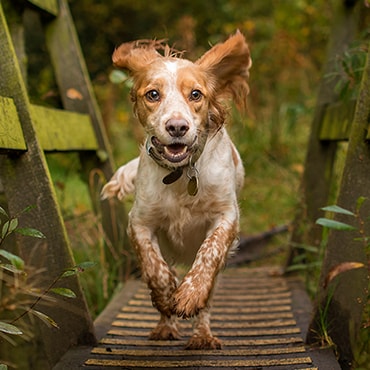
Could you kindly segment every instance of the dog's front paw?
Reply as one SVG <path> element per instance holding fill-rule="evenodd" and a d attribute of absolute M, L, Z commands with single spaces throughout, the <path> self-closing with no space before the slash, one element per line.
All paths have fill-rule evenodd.
<path fill-rule="evenodd" d="M 159 322 L 158 324 L 149 335 L 149 340 L 177 340 L 181 339 L 181 335 L 176 322 Z"/>
<path fill-rule="evenodd" d="M 193 284 L 191 279 L 185 279 L 178 288 L 175 292 L 173 297 L 174 307 L 174 313 L 178 316 L 186 319 L 187 318 L 192 317 L 198 314 L 200 310 L 204 309 L 207 305 L 209 297 L 209 292 L 204 285 L 197 284 Z"/>
<path fill-rule="evenodd" d="M 201 336 L 197 336 L 193 335 L 189 340 L 185 348 L 185 349 L 190 350 L 210 350 L 221 349 L 222 347 L 222 343 L 217 337 L 213 337 L 212 335 Z"/>

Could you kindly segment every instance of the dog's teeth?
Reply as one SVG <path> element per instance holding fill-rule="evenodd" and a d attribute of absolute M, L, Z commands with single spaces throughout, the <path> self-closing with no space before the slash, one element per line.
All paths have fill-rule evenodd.
<path fill-rule="evenodd" d="M 187 147 L 185 146 L 181 148 L 181 150 L 172 151 L 171 149 L 166 146 L 164 148 L 165 153 L 172 156 L 179 156 L 185 154 L 187 150 Z"/>

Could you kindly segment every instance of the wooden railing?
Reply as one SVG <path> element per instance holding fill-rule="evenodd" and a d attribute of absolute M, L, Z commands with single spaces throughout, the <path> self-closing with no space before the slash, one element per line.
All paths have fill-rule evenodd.
<path fill-rule="evenodd" d="M 327 244 L 323 246 L 323 228 L 314 222 L 318 219 L 326 216 L 322 208 L 333 203 L 356 214 L 357 200 L 361 197 L 367 197 L 361 208 L 361 217 L 368 220 L 370 213 L 370 121 L 370 58 L 368 54 L 357 99 L 353 100 L 340 100 L 335 89 L 337 79 L 328 77 L 337 73 L 338 59 L 358 35 L 360 22 L 358 18 L 368 11 L 360 1 L 340 1 L 338 7 L 320 87 L 309 140 L 304 173 L 301 186 L 302 200 L 294 224 L 291 239 L 291 251 L 288 263 L 290 267 L 297 259 L 304 261 L 305 246 L 314 246 L 321 250 L 324 257 L 316 305 L 307 339 L 309 343 L 318 343 L 323 330 L 327 330 L 328 335 L 337 347 L 340 362 L 343 369 L 350 369 L 354 354 L 356 338 L 362 325 L 364 307 L 368 302 L 368 263 L 364 243 L 358 241 L 360 234 L 370 236 L 370 222 L 366 221 L 362 226 L 362 231 L 349 231 L 331 230 Z M 343 171 L 339 183 L 335 183 L 334 171 L 339 145 L 343 141 L 348 141 Z M 335 220 L 347 223 L 356 223 L 356 219 L 340 214 L 335 214 Z M 340 271 L 341 267 L 344 272 L 327 284 L 331 272 Z M 347 262 L 355 262 L 363 268 L 351 269 Z M 326 327 L 321 327 L 324 322 Z"/>
<path fill-rule="evenodd" d="M 98 202 L 102 176 L 109 179 L 113 170 L 113 161 L 101 116 L 93 92 L 66 0 L 41 0 L 23 1 L 5 0 L 0 3 L 0 184 L 6 198 L 1 206 L 8 209 L 11 215 L 17 215 L 28 206 L 36 206 L 34 210 L 21 216 L 20 223 L 41 231 L 46 237 L 46 247 L 40 250 L 37 267 L 44 270 L 45 284 L 49 283 L 65 269 L 75 264 L 45 157 L 45 152 L 78 152 L 84 177 L 89 183 L 93 203 L 100 213 L 106 236 L 113 245 L 124 240 L 124 219 L 116 223 L 112 221 L 114 211 L 123 214 L 119 209 L 112 209 L 107 202 Z M 77 344 L 87 345 L 95 342 L 93 325 L 78 278 L 74 276 L 62 283 L 74 291 L 77 296 L 75 300 L 43 308 L 44 312 L 59 324 L 59 331 L 41 325 L 35 332 L 35 340 L 15 347 L 1 343 L 0 356 L 14 352 L 10 357 L 21 368 L 51 368 L 70 347 Z M 31 104 L 27 88 L 27 58 L 24 32 L 32 32 L 32 28 L 25 30 L 23 21 L 30 19 L 42 28 L 46 45 L 56 80 L 63 109 L 58 109 Z M 27 261 L 27 257 L 36 252 L 33 238 L 20 237 L 17 244 L 19 254 Z M 101 174 L 98 179 L 88 180 L 92 170 Z"/>

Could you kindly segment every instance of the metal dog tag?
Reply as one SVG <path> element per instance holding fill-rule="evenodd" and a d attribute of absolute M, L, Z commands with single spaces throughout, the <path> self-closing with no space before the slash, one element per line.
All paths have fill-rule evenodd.
<path fill-rule="evenodd" d="M 191 196 L 195 196 L 197 194 L 198 190 L 198 180 L 197 176 L 191 176 L 188 183 L 187 190 L 189 195 Z"/>
<path fill-rule="evenodd" d="M 189 179 L 189 181 L 187 187 L 188 194 L 191 196 L 195 196 L 198 192 L 198 179 L 199 173 L 196 167 L 195 166 L 195 162 L 194 165 L 190 159 L 190 165 L 187 172 L 187 176 Z"/>

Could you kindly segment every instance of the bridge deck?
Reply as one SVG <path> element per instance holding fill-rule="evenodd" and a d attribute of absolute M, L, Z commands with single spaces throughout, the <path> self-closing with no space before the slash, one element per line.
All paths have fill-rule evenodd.
<path fill-rule="evenodd" d="M 313 351 L 306 348 L 303 341 L 311 309 L 311 305 L 299 282 L 295 279 L 290 279 L 280 276 L 275 269 L 265 268 L 230 268 L 223 273 L 220 279 L 214 296 L 212 312 L 212 332 L 223 341 L 223 350 L 195 351 L 184 350 L 185 342 L 191 334 L 191 320 L 181 320 L 183 340 L 175 341 L 149 341 L 147 337 L 149 332 L 156 324 L 158 314 L 151 304 L 148 291 L 144 285 L 138 281 L 130 281 L 103 314 L 96 322 L 97 335 L 101 338 L 97 347 L 93 348 L 77 349 L 68 353 L 55 369 L 71 369 L 83 367 L 90 370 L 101 369 L 172 369 L 176 368 L 199 369 L 269 369 L 282 370 L 315 369 L 336 370 L 340 368 L 330 350 Z"/>

